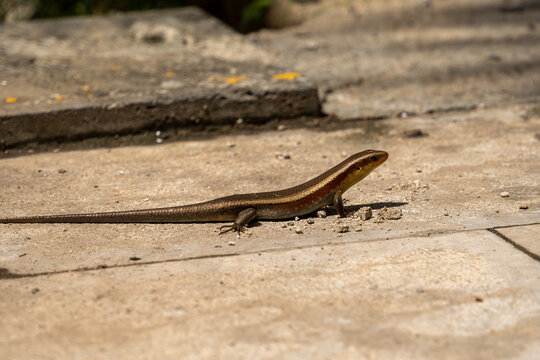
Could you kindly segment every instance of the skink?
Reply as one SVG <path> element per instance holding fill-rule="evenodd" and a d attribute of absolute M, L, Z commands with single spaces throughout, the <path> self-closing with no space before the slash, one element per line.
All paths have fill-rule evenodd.
<path fill-rule="evenodd" d="M 352 186 L 362 180 L 374 169 L 383 163 L 389 157 L 387 152 L 375 150 L 366 150 L 353 155 L 320 175 L 302 184 L 287 189 L 276 191 L 232 195 L 205 202 L 181 206 L 112 212 L 36 216 L 12 218 L 1 218 L 0 223 L 178 223 L 235 221 L 230 225 L 225 225 L 220 228 L 220 234 L 230 231 L 242 232 L 246 225 L 254 219 L 271 220 L 287 219 L 307 214 L 333 203 L 337 212 L 341 217 L 345 217 L 342 199 L 342 194 Z"/>

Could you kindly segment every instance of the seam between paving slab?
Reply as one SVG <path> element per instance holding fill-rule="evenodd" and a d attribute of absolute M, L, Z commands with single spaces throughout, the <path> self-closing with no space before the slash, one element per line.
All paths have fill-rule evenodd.
<path fill-rule="evenodd" d="M 137 266 L 142 266 L 166 263 L 207 259 L 264 253 L 270 253 L 294 250 L 314 248 L 322 246 L 322 244 L 312 244 L 303 246 L 283 247 L 270 249 L 231 253 L 203 255 L 189 257 L 130 263 L 106 266 L 102 265 L 73 269 L 35 273 L 22 273 L 24 274 L 11 273 L 7 268 L 0 268 L 0 280 L 27 278 L 75 272 L 81 272 Z M 441 235 L 463 233 L 478 231 L 488 231 L 512 245 L 517 249 L 523 252 L 535 260 L 540 262 L 540 257 L 521 246 L 496 230 L 501 228 L 518 227 L 536 225 L 540 225 L 540 222 L 534 222 L 509 226 L 500 226 L 482 229 L 474 229 L 462 231 L 456 231 L 424 230 L 414 233 L 400 236 L 368 240 L 362 239 L 354 241 L 341 241 L 324 244 L 324 246 L 336 246 L 360 243 L 366 243 L 390 240 L 394 240 L 411 237 L 429 237 L 433 235 Z"/>
<path fill-rule="evenodd" d="M 517 249 L 523 252 L 535 260 L 540 262 L 540 256 L 530 251 L 526 248 L 511 239 L 505 235 L 496 230 L 498 229 L 496 228 L 491 228 L 486 230 L 494 234 L 513 246 Z M 502 227 L 497 227 L 500 228 L 508 228 L 512 226 L 504 226 Z M 518 225 L 521 226 L 526 226 L 524 225 Z M 534 225 L 536 224 L 532 224 L 530 225 Z"/>

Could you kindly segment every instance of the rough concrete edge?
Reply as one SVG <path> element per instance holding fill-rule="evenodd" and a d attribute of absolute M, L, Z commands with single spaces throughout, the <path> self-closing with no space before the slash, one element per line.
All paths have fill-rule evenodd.
<path fill-rule="evenodd" d="M 11 148 L 25 145 L 33 142 L 75 140 L 96 136 L 127 134 L 160 127 L 188 127 L 192 125 L 218 125 L 230 123 L 239 118 L 261 122 L 277 118 L 291 118 L 310 115 L 317 116 L 321 114 L 321 107 L 316 88 L 310 86 L 296 89 L 254 92 L 248 89 L 233 94 L 217 93 L 210 97 L 203 96 L 161 101 L 157 99 L 148 99 L 120 104 L 82 107 L 56 111 L 8 116 L 0 116 L 0 148 Z"/>

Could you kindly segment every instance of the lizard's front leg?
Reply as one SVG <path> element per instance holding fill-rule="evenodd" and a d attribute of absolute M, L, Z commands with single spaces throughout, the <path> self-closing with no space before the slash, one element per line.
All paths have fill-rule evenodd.
<path fill-rule="evenodd" d="M 342 192 L 338 189 L 334 195 L 333 200 L 334 206 L 336 210 L 340 217 L 346 217 L 344 210 L 342 198 Z"/>

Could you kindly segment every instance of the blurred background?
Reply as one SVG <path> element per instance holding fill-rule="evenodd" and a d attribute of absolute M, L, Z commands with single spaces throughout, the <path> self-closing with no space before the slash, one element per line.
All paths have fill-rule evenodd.
<path fill-rule="evenodd" d="M 117 12 L 148 10 L 196 5 L 228 24 L 236 30 L 245 33 L 265 27 L 279 27 L 297 23 L 301 18 L 300 14 L 296 13 L 295 3 L 319 2 L 315 0 L 299 0 L 295 1 L 283 0 L 159 0 L 35 0 L 0 0 L 0 20 L 7 22 L 30 19 L 85 15 L 99 15 Z M 288 16 L 282 16 L 285 11 Z"/>

